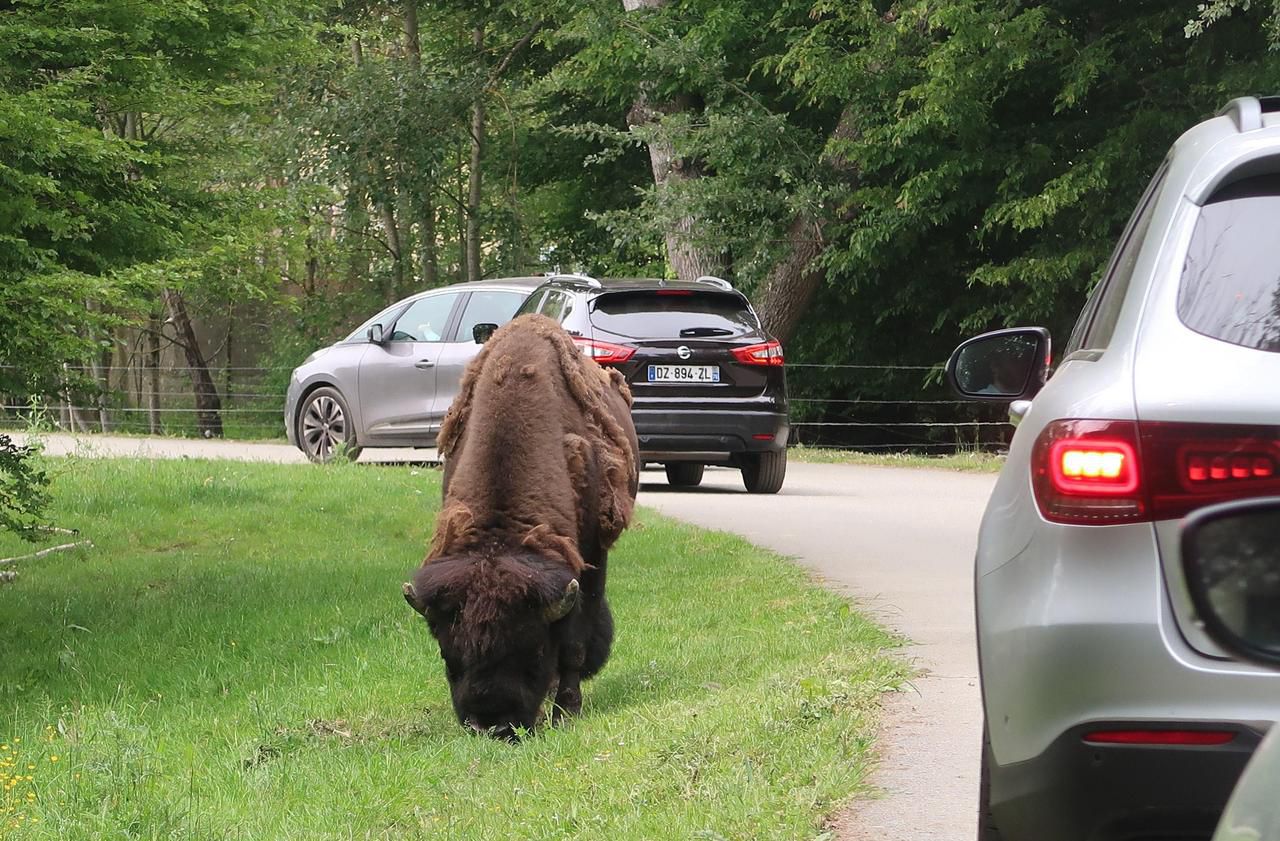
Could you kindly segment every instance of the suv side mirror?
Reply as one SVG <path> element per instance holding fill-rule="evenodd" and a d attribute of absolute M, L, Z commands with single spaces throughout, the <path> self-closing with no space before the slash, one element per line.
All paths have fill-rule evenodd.
<path fill-rule="evenodd" d="M 492 323 L 478 323 L 473 326 L 472 334 L 474 341 L 478 344 L 485 344 L 497 329 L 499 325 Z"/>
<path fill-rule="evenodd" d="M 1273 667 L 1280 665 L 1280 498 L 1272 497 L 1231 502 L 1200 509 L 1187 518 L 1181 534 L 1181 553 L 1188 589 L 1198 617 L 1210 638 L 1227 652 L 1242 660 Z"/>
<path fill-rule="evenodd" d="M 1007 402 L 1030 399 L 1043 387 L 1049 372 L 1051 344 L 1048 330 L 1038 327 L 997 330 L 972 338 L 959 345 L 946 364 L 947 381 L 958 395 L 971 400 Z"/>
<path fill-rule="evenodd" d="M 367 333 L 368 341 L 372 343 L 380 345 L 385 343 L 384 331 L 383 326 L 379 323 L 375 323 L 368 329 Z"/>

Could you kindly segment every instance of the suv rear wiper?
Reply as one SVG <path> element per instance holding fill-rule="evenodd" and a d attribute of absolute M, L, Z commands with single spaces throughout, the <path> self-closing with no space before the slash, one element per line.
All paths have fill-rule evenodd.
<path fill-rule="evenodd" d="M 680 337 L 699 337 L 722 336 L 728 336 L 733 335 L 733 331 L 728 329 L 716 327 L 694 327 L 682 329 L 679 333 Z"/>

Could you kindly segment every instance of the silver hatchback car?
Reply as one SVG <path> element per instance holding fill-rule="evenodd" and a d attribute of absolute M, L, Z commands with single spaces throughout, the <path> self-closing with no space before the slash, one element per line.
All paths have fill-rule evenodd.
<path fill-rule="evenodd" d="M 1280 112 L 1280 99 L 1242 98 L 1180 137 L 1155 173 L 1048 381 L 1048 333 L 1037 328 L 997 331 L 962 343 L 947 365 L 955 390 L 976 400 L 1008 400 L 1017 429 L 981 525 L 975 570 L 977 638 L 985 719 L 979 837 L 988 841 L 1120 841 L 1124 839 L 1207 839 L 1246 760 L 1280 714 L 1280 675 L 1230 657 L 1205 634 L 1181 571 L 1178 524 L 1190 511 L 1227 500 L 1280 493 Z"/>
<path fill-rule="evenodd" d="M 284 419 L 289 440 L 315 462 L 328 462 L 340 449 L 354 459 L 364 447 L 433 447 L 440 424 L 457 393 L 464 367 L 482 348 L 473 335 L 476 325 L 505 323 L 545 277 L 523 277 L 463 283 L 414 295 L 384 309 L 337 343 L 315 352 L 293 371 L 287 392 Z"/>

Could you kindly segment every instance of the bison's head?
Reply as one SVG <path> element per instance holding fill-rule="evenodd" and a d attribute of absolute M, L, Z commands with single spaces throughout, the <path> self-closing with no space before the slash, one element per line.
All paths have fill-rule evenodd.
<path fill-rule="evenodd" d="M 454 709 L 462 725 L 499 738 L 512 738 L 518 728 L 532 729 L 538 722 L 544 700 L 556 688 L 563 621 L 578 602 L 579 583 L 563 565 L 529 553 L 492 557 L 458 556 L 434 560 L 422 567 L 404 588 L 405 600 L 425 617 L 444 661 Z"/>

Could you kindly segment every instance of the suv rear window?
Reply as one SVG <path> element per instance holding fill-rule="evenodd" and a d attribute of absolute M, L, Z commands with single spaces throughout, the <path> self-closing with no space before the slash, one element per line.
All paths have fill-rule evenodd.
<path fill-rule="evenodd" d="M 1178 298 L 1178 315 L 1191 330 L 1237 345 L 1270 352 L 1280 352 L 1280 264 L 1275 255 L 1275 243 L 1280 240 L 1280 173 L 1240 180 L 1219 191 L 1201 210 L 1184 267 Z"/>
<path fill-rule="evenodd" d="M 739 295 L 728 293 L 689 292 L 683 290 L 653 290 L 638 292 L 621 292 L 605 294 L 596 299 L 591 309 L 590 319 L 593 326 L 614 335 L 642 339 L 735 337 L 760 330 L 759 322 L 747 303 Z"/>

